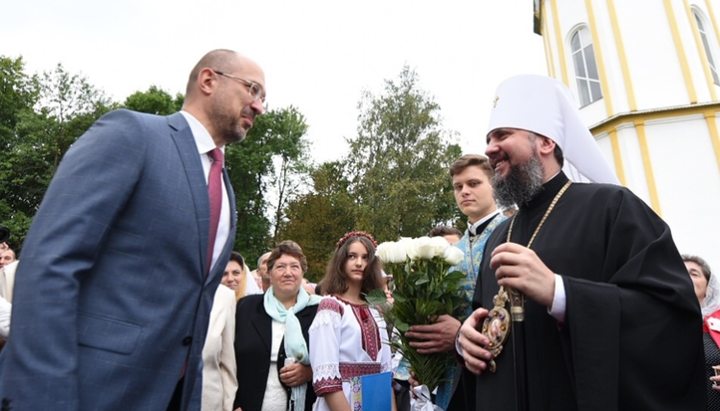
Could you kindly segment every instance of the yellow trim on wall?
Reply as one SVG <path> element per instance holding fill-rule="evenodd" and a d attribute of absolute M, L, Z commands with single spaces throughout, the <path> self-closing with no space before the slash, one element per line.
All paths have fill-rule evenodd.
<path fill-rule="evenodd" d="M 716 120 L 717 110 L 707 110 L 702 114 L 704 114 L 708 127 L 714 151 L 718 165 L 718 169 L 720 170 L 720 134 L 718 133 L 718 129 Z"/>
<path fill-rule="evenodd" d="M 694 104 L 698 102 L 697 96 L 688 64 L 686 56 L 678 28 L 672 5 L 670 0 L 663 0 L 668 20 L 678 56 L 679 61 L 688 93 L 690 103 Z"/>
<path fill-rule="evenodd" d="M 701 62 L 712 101 L 717 101 L 717 96 L 715 90 L 715 85 L 712 76 L 711 70 L 710 70 L 708 57 L 705 51 L 694 14 L 687 0 L 683 0 L 684 6 L 691 26 L 698 51 L 698 55 L 701 57 Z"/>
<path fill-rule="evenodd" d="M 603 98 L 608 118 L 616 113 L 613 110 L 612 98 L 609 86 L 607 72 L 605 66 L 598 30 L 592 5 L 592 0 L 585 0 L 588 17 L 588 21 L 592 37 L 598 71 L 599 73 L 600 84 L 603 94 Z"/>
<path fill-rule="evenodd" d="M 645 124 L 641 121 L 636 121 L 635 126 L 637 133 L 647 184 L 650 197 L 651 207 L 659 216 L 662 216 L 660 204 L 651 160 L 645 130 Z"/>
<path fill-rule="evenodd" d="M 616 10 L 614 4 L 614 0 L 607 0 L 607 4 L 614 36 L 618 51 L 618 55 L 622 73 L 630 111 L 634 111 L 637 110 L 636 100 L 628 63 L 623 40 L 620 30 L 620 26 L 618 22 Z"/>
<path fill-rule="evenodd" d="M 720 103 L 716 103 L 709 106 L 687 106 L 669 110 L 655 111 L 635 113 L 630 113 L 619 116 L 609 121 L 594 127 L 590 128 L 592 134 L 595 136 L 605 133 L 609 133 L 620 125 L 625 123 L 640 122 L 645 123 L 651 120 L 654 120 L 703 114 L 706 111 L 720 112 Z"/>
<path fill-rule="evenodd" d="M 715 42 L 720 41 L 720 32 L 715 15 L 714 10 L 711 4 L 710 0 L 705 0 L 705 3 L 714 29 L 715 35 Z"/>
<path fill-rule="evenodd" d="M 541 34 L 544 41 L 544 45 L 546 53 L 546 60 L 548 71 L 549 76 L 556 78 L 553 55 L 552 50 L 550 43 L 550 34 L 547 29 L 548 19 L 544 0 L 541 5 Z"/>
<path fill-rule="evenodd" d="M 564 41 L 561 33 L 559 20 L 557 8 L 557 5 L 554 1 L 552 5 L 553 25 L 557 43 L 559 64 L 561 69 L 562 79 L 563 83 L 567 86 L 570 87 L 568 76 L 567 61 L 565 54 L 564 47 Z"/>
<path fill-rule="evenodd" d="M 614 129 L 609 132 L 609 136 L 612 148 L 614 163 L 616 174 L 622 186 L 627 186 L 626 178 L 624 168 L 622 157 L 622 153 L 620 148 L 618 136 L 617 131 Z"/>

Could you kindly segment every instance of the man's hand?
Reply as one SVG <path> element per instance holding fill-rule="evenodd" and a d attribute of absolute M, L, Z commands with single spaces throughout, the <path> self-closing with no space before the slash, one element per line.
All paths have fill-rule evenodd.
<path fill-rule="evenodd" d="M 482 307 L 473 312 L 469 318 L 464 322 L 461 328 L 458 341 L 462 351 L 462 355 L 465 363 L 465 367 L 473 373 L 479 376 L 487 367 L 487 362 L 493 358 L 491 353 L 484 348 L 490 343 L 489 339 L 478 331 L 478 327 L 487 315 L 488 311 Z"/>
<path fill-rule="evenodd" d="M 410 346 L 416 349 L 419 354 L 432 354 L 454 350 L 455 338 L 461 325 L 459 321 L 449 315 L 440 315 L 434 324 L 426 325 L 417 325 L 411 326 L 405 335 L 406 337 L 416 341 L 410 341 Z"/>
<path fill-rule="evenodd" d="M 299 363 L 293 363 L 280 369 L 280 373 L 279 375 L 281 382 L 290 387 L 298 386 L 312 380 L 312 370 L 310 366 Z"/>
<path fill-rule="evenodd" d="M 512 288 L 519 291 L 534 301 L 547 307 L 552 307 L 555 291 L 555 275 L 540 259 L 533 250 L 515 243 L 503 243 L 494 249 L 491 255 L 490 266 L 494 270 L 499 285 Z"/>

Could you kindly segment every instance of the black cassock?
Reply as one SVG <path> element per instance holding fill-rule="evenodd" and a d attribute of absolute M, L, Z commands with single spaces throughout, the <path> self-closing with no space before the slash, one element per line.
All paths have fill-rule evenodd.
<path fill-rule="evenodd" d="M 527 298 L 523 330 L 512 330 L 497 361 L 497 372 L 475 376 L 464 370 L 465 396 L 469 410 L 600 410 L 704 410 L 705 404 L 701 310 L 689 277 L 666 224 L 642 201 L 627 189 L 612 185 L 573 183 L 560 199 L 530 247 L 553 272 L 562 276 L 567 298 L 565 322 L 560 325 L 543 307 Z M 552 200 L 568 179 L 561 173 L 545 184 L 543 191 L 526 206 L 521 207 L 513 228 L 512 242 L 526 246 Z M 506 241 L 510 219 L 497 228 L 488 242 L 472 306 L 493 308 L 492 298 L 499 291 L 494 271 L 489 268 L 489 256 L 495 247 Z"/>

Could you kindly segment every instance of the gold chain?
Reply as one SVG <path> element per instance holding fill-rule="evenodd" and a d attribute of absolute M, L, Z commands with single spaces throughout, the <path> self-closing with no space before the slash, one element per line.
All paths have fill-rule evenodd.
<path fill-rule="evenodd" d="M 511 307 L 511 315 L 514 322 L 520 322 L 524 321 L 524 310 L 525 298 L 523 294 L 514 289 L 508 288 L 509 299 Z M 534 240 L 543 226 L 546 220 L 554 208 L 556 204 L 568 188 L 573 183 L 569 179 L 566 183 L 556 195 L 542 218 L 538 226 L 535 230 L 527 246 L 528 250 L 530 248 Z M 510 242 L 513 228 L 518 212 L 511 221 L 506 241 Z M 505 287 L 501 287 L 498 294 L 499 295 L 503 293 Z"/>
<path fill-rule="evenodd" d="M 554 208 L 556 204 L 568 188 L 572 183 L 572 181 L 568 180 L 566 184 L 565 184 L 554 198 L 541 220 L 538 226 L 535 230 L 529 242 L 528 243 L 527 248 L 530 248 L 534 240 L 548 217 Z M 506 241 L 510 242 L 511 237 L 514 223 L 515 219 L 519 213 L 519 211 L 513 217 L 510 225 Z"/>

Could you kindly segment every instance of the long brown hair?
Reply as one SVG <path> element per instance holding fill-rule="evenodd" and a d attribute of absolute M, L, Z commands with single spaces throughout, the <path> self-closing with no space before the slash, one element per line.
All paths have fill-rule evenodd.
<path fill-rule="evenodd" d="M 361 286 L 361 292 L 366 294 L 375 289 L 382 288 L 382 282 L 381 265 L 380 261 L 375 254 L 375 246 L 369 237 L 362 235 L 357 235 L 348 238 L 339 244 L 334 253 L 329 263 L 325 276 L 322 281 L 322 292 L 324 295 L 331 294 L 341 294 L 348 290 L 348 286 L 346 282 L 347 278 L 345 271 L 345 264 L 349 256 L 349 249 L 350 245 L 356 242 L 362 243 L 368 251 L 368 264 L 363 273 L 363 282 Z"/>

